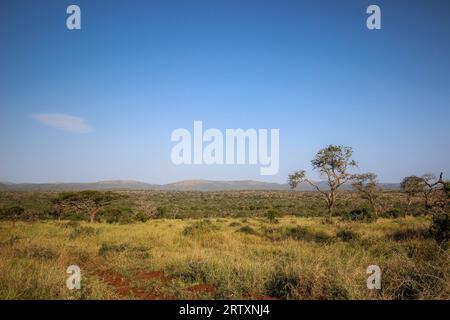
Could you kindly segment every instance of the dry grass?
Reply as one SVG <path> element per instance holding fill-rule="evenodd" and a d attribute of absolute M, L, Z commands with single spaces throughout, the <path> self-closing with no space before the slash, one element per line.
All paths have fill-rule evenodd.
<path fill-rule="evenodd" d="M 428 217 L 411 217 L 379 220 L 370 224 L 338 221 L 333 224 L 326 224 L 321 217 L 288 217 L 278 218 L 279 223 L 270 223 L 264 218 L 211 218 L 207 220 L 191 219 L 180 220 L 170 219 L 151 220 L 147 222 L 124 225 L 73 223 L 52 221 L 34 222 L 18 222 L 14 229 L 9 222 L 0 222 L 0 299 L 200 299 L 204 298 L 227 299 L 251 299 L 266 298 L 289 299 L 450 299 L 448 252 L 438 246 L 422 232 L 430 226 Z M 379 265 L 383 271 L 381 291 L 368 290 L 366 286 L 366 268 L 373 264 Z M 69 291 L 66 287 L 66 268 L 72 264 L 80 265 L 82 274 L 82 290 Z"/>

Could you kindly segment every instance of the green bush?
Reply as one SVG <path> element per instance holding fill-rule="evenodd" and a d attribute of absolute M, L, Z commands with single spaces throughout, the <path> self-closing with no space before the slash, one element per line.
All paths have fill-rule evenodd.
<path fill-rule="evenodd" d="M 102 210 L 98 215 L 101 220 L 103 220 L 108 223 L 119 223 L 123 224 L 127 223 L 131 223 L 133 220 L 134 213 L 133 213 L 132 209 L 125 207 L 110 207 Z"/>
<path fill-rule="evenodd" d="M 133 220 L 140 222 L 147 222 L 150 218 L 151 217 L 147 214 L 143 212 L 139 212 L 137 213 L 133 216 Z"/>
<path fill-rule="evenodd" d="M 198 222 L 196 222 L 184 228 L 183 233 L 183 235 L 187 236 L 210 232 L 218 229 L 218 227 L 216 226 L 208 220 L 202 220 Z"/>
<path fill-rule="evenodd" d="M 24 208 L 20 206 L 15 205 L 10 207 L 2 208 L 0 211 L 0 218 L 6 220 L 15 220 L 13 221 L 20 219 L 21 217 L 24 213 Z"/>
<path fill-rule="evenodd" d="M 168 210 L 166 207 L 160 206 L 161 207 L 157 207 L 155 214 L 155 218 L 162 218 L 166 217 Z"/>
<path fill-rule="evenodd" d="M 249 226 L 244 226 L 240 228 L 235 232 L 238 232 L 248 234 L 255 235 L 259 235 L 258 232 L 251 227 Z"/>
<path fill-rule="evenodd" d="M 103 243 L 99 249 L 98 254 L 99 256 L 106 257 L 108 254 L 113 253 L 118 253 L 126 251 L 128 248 L 129 250 L 129 245 L 125 243 L 117 245 L 115 244 L 111 244 Z"/>
<path fill-rule="evenodd" d="M 276 218 L 280 216 L 279 212 L 278 211 L 274 209 L 270 209 L 265 213 L 265 217 L 272 223 L 277 222 L 277 220 Z"/>
<path fill-rule="evenodd" d="M 394 218 L 403 217 L 404 215 L 404 213 L 399 208 L 396 208 L 392 209 L 382 213 L 380 216 L 384 218 Z"/>
<path fill-rule="evenodd" d="M 440 212 L 442 213 L 436 213 L 433 215 L 432 222 L 430 229 L 430 233 L 439 245 L 440 244 L 447 244 L 450 238 L 450 223 L 449 214 L 444 212 Z"/>
<path fill-rule="evenodd" d="M 69 235 L 70 238 L 73 239 L 78 238 L 76 237 L 91 236 L 99 234 L 99 230 L 92 227 L 88 227 L 82 226 L 81 227 L 77 227 L 73 229 Z"/>
<path fill-rule="evenodd" d="M 345 220 L 355 221 L 360 222 L 371 222 L 375 220 L 376 218 L 372 211 L 365 207 L 363 208 L 355 209 L 349 212 L 346 213 L 341 217 Z"/>
<path fill-rule="evenodd" d="M 356 240 L 359 238 L 359 235 L 351 230 L 343 229 L 344 230 L 339 230 L 336 235 L 337 237 L 338 238 L 345 242 Z"/>
<path fill-rule="evenodd" d="M 281 299 L 288 299 L 294 295 L 297 288 L 300 284 L 300 280 L 296 275 L 286 271 L 279 266 L 271 276 L 269 280 L 266 284 L 266 291 L 269 296 Z"/>
<path fill-rule="evenodd" d="M 408 228 L 402 230 L 398 230 L 390 234 L 389 237 L 396 241 L 403 241 L 413 239 L 424 239 L 428 237 L 430 232 L 426 229 L 422 228 L 412 228 L 408 227 Z"/>

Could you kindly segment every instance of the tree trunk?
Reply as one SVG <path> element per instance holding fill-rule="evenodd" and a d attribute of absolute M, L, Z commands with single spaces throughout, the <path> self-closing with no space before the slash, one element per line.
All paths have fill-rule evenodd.
<path fill-rule="evenodd" d="M 97 209 L 92 210 L 90 214 L 90 223 L 93 223 L 95 219 L 96 215 L 99 210 L 99 208 L 95 208 Z"/>
<path fill-rule="evenodd" d="M 378 213 L 379 211 L 376 204 L 374 199 L 373 198 L 369 198 L 369 201 L 372 208 L 376 216 L 378 217 Z"/>
<path fill-rule="evenodd" d="M 335 195 L 333 192 L 331 192 L 328 199 L 328 215 L 329 215 L 327 220 L 330 222 L 332 221 L 332 217 L 334 213 Z"/>
<path fill-rule="evenodd" d="M 409 212 L 409 209 L 412 202 L 412 199 L 408 196 L 407 202 L 408 200 L 408 202 L 405 214 L 406 216 Z"/>

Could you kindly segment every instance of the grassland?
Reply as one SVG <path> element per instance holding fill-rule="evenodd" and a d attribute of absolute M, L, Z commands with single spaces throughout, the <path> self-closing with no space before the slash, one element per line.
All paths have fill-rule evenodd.
<path fill-rule="evenodd" d="M 448 249 L 438 245 L 428 232 L 431 222 L 431 215 L 421 215 L 378 219 L 369 223 L 344 220 L 338 217 L 328 224 L 320 214 L 322 209 L 320 199 L 314 193 L 248 192 L 212 193 L 127 192 L 128 196 L 115 205 L 130 206 L 134 209 L 165 207 L 165 218 L 152 218 L 144 222 L 113 223 L 76 221 L 32 218 L 17 222 L 15 228 L 10 221 L 0 221 L 0 299 L 286 299 L 450 299 L 449 262 Z M 29 213 L 34 208 L 35 212 L 50 211 L 52 194 L 1 194 L 2 206 L 20 202 Z M 368 265 L 379 265 L 382 271 L 382 290 L 369 290 L 366 285 Z M 82 275 L 81 290 L 66 289 L 67 267 L 73 264 L 80 266 Z M 353 193 L 342 195 L 339 210 L 344 211 L 363 204 Z M 281 213 L 275 222 L 263 217 L 268 208 L 275 208 Z M 402 205 L 402 194 L 385 194 L 392 199 L 390 203 Z"/>

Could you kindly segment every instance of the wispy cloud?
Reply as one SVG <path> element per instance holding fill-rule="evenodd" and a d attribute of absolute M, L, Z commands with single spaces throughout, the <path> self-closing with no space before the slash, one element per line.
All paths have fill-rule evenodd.
<path fill-rule="evenodd" d="M 92 130 L 90 126 L 86 124 L 83 118 L 65 114 L 53 113 L 44 113 L 42 114 L 32 114 L 31 117 L 36 120 L 46 125 L 60 129 L 70 132 L 79 133 L 87 133 Z"/>

